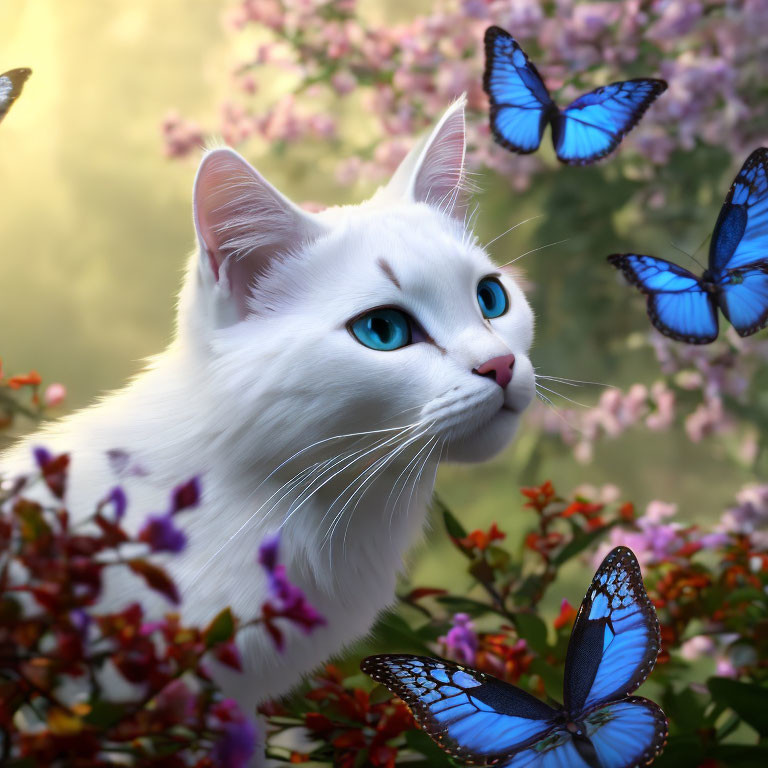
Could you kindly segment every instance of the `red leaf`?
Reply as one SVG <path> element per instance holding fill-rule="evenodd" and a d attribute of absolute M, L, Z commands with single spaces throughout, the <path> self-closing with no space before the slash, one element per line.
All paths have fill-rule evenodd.
<path fill-rule="evenodd" d="M 223 664 L 242 673 L 242 661 L 238 650 L 234 642 L 227 642 L 219 645 L 213 653 L 214 657 Z"/>
<path fill-rule="evenodd" d="M 176 604 L 180 603 L 180 598 L 176 586 L 172 580 L 163 569 L 148 562 L 142 559 L 134 559 L 127 562 L 127 565 L 133 572 L 142 577 L 150 588 L 164 595 L 171 601 Z"/>
<path fill-rule="evenodd" d="M 447 590 L 436 588 L 416 588 L 405 596 L 405 601 L 413 602 L 426 597 L 443 595 L 447 594 Z"/>

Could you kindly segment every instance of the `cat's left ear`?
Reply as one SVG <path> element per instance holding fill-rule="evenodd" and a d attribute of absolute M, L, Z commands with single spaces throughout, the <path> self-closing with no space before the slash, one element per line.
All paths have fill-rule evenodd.
<path fill-rule="evenodd" d="M 385 190 L 386 195 L 414 202 L 423 202 L 437 207 L 456 218 L 463 218 L 465 202 L 463 194 L 465 187 L 465 161 L 466 143 L 465 116 L 466 98 L 464 94 L 449 107 L 429 134 L 416 145 L 401 163 Z"/>

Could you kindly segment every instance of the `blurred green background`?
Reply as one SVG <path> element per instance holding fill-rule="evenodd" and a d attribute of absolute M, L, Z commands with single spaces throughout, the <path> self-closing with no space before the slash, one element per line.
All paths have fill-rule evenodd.
<path fill-rule="evenodd" d="M 0 353 L 8 374 L 37 367 L 46 381 L 65 382 L 69 392 L 67 408 L 80 408 L 140 370 L 142 358 L 160 351 L 169 339 L 181 268 L 194 242 L 189 201 L 196 160 L 170 161 L 164 157 L 159 123 L 171 108 L 203 123 L 212 123 L 234 58 L 222 19 L 226 0 L 190 3 L 183 0 L 80 0 L 4 0 L 0 5 L 0 70 L 29 65 L 34 71 L 23 95 L 0 128 L 0 177 L 4 183 L 0 222 Z M 629 180 L 620 158 L 589 170 L 554 167 L 523 193 L 513 192 L 505 180 L 482 175 L 477 232 L 486 242 L 527 216 L 544 215 L 495 243 L 490 250 L 500 263 L 531 249 L 568 237 L 568 241 L 521 260 L 538 320 L 534 360 L 543 373 L 626 386 L 635 380 L 650 384 L 658 377 L 658 365 L 647 348 L 630 349 L 625 342 L 629 332 L 648 332 L 642 299 L 623 285 L 603 260 L 608 253 L 632 248 L 675 259 L 670 239 L 692 253 L 710 231 L 738 162 L 717 151 L 700 149 L 677 158 L 656 182 L 667 189 L 666 206 L 648 209 L 639 194 L 646 182 Z M 691 521 L 716 519 L 748 476 L 705 442 L 694 446 L 677 430 L 657 434 L 638 429 L 597 447 L 593 463 L 579 466 L 567 450 L 525 427 L 518 442 L 503 456 L 486 465 L 442 468 L 438 490 L 469 529 L 495 521 L 512 534 L 529 526 L 533 517 L 522 511 L 518 487 L 551 478 L 563 493 L 582 483 L 615 483 L 641 507 L 654 497 L 679 503 L 684 516 Z M 290 148 L 280 156 L 245 152 L 267 177 L 296 200 L 319 200 L 327 204 L 360 201 L 371 188 L 342 189 L 324 169 L 352 152 L 343 142 L 333 146 Z M 417 581 L 433 577 L 442 553 L 427 544 L 418 559 Z M 371 13 L 413 14 L 419 5 L 399 2 L 367 5 Z M 561 388 L 566 394 L 593 404 L 602 390 Z M 572 598 L 579 599 L 584 586 L 577 583 Z"/>

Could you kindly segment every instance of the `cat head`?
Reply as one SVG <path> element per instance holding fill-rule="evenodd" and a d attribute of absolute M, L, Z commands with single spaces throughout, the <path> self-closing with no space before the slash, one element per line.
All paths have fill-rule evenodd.
<path fill-rule="evenodd" d="M 179 339 L 184 347 L 195 350 L 201 386 L 211 387 L 210 400 L 232 421 L 230 439 L 234 451 L 252 452 L 247 441 L 260 441 L 276 458 L 339 435 L 369 431 L 383 440 L 396 433 L 400 442 L 413 438 L 413 445 L 429 444 L 447 458 L 464 461 L 484 460 L 502 449 L 512 437 L 534 393 L 534 374 L 528 355 L 533 333 L 533 316 L 524 295 L 512 277 L 497 268 L 466 227 L 464 212 L 464 103 L 462 99 L 450 107 L 431 133 L 408 155 L 388 185 L 363 204 L 308 213 L 288 200 L 232 149 L 208 151 L 200 165 L 194 187 L 194 218 L 199 244 L 180 303 Z"/>

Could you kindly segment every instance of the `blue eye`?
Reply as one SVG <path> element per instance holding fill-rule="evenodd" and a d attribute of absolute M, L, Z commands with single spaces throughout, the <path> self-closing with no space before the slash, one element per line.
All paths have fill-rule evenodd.
<path fill-rule="evenodd" d="M 392 308 L 381 308 L 372 310 L 352 321 L 349 327 L 350 331 L 361 344 L 374 350 L 387 351 L 395 350 L 409 345 L 412 341 L 411 322 L 408 316 L 402 311 Z"/>
<path fill-rule="evenodd" d="M 485 277 L 479 283 L 477 289 L 477 298 L 484 317 L 490 319 L 496 318 L 504 314 L 508 310 L 509 302 L 505 289 L 497 279 L 492 277 Z"/>

